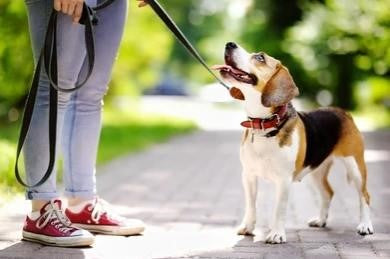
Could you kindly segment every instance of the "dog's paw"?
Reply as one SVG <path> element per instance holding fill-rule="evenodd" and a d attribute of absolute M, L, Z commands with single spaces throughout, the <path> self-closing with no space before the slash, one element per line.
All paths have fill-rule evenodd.
<path fill-rule="evenodd" d="M 374 233 L 374 231 L 371 221 L 366 221 L 368 222 L 362 222 L 358 225 L 357 230 L 358 234 L 363 235 L 363 236 L 366 235 L 370 235 Z"/>
<path fill-rule="evenodd" d="M 265 242 L 271 244 L 278 244 L 285 243 L 286 241 L 286 234 L 284 230 L 282 231 L 277 231 L 271 230 L 271 231 L 267 236 Z"/>
<path fill-rule="evenodd" d="M 237 234 L 240 235 L 253 236 L 254 225 L 244 224 L 243 224 L 239 226 L 237 230 Z"/>
<path fill-rule="evenodd" d="M 311 227 L 322 228 L 326 226 L 326 219 L 322 219 L 316 218 L 315 219 L 309 220 L 308 223 L 309 227 Z"/>

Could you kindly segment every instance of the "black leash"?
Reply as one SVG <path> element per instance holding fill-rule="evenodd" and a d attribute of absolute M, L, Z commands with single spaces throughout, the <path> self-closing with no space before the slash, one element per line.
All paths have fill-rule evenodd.
<path fill-rule="evenodd" d="M 203 65 L 203 66 L 218 82 L 228 90 L 231 89 L 212 71 L 197 51 L 185 36 L 169 15 L 159 3 L 158 0 L 147 0 L 148 3 L 154 11 L 165 24 L 168 28 L 175 36 L 179 41 L 187 50 L 199 63 Z"/>
<path fill-rule="evenodd" d="M 111 4 L 116 0 L 107 0 L 94 8 L 89 7 L 84 2 L 82 16 L 79 23 L 85 25 L 85 44 L 88 61 L 88 71 L 86 77 L 81 83 L 70 89 L 58 86 L 57 42 L 57 22 L 58 12 L 53 9 L 49 22 L 45 37 L 45 41 L 38 61 L 35 70 L 29 93 L 27 98 L 17 147 L 15 169 L 15 175 L 18 182 L 25 187 L 30 188 L 38 187 L 47 181 L 51 174 L 55 165 L 56 151 L 57 117 L 58 91 L 65 92 L 73 92 L 83 87 L 88 80 L 94 68 L 95 56 L 95 48 L 93 26 L 98 24 L 98 18 L 95 11 L 105 8 Z M 23 181 L 20 175 L 18 163 L 23 146 L 26 139 L 32 118 L 39 85 L 39 81 L 42 67 L 43 66 L 50 82 L 49 99 L 49 162 L 45 173 L 41 179 L 36 183 L 31 185 Z M 211 70 L 203 59 L 163 8 L 156 0 L 147 0 L 154 11 L 195 59 L 199 61 L 213 76 L 219 83 L 229 90 L 229 87 Z"/>

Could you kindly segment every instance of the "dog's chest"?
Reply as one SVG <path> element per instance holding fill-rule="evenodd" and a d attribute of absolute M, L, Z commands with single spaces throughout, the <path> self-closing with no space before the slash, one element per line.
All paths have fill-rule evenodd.
<path fill-rule="evenodd" d="M 295 169 L 295 164 L 298 147 L 298 134 L 294 131 L 291 135 L 292 140 L 289 145 L 280 146 L 278 137 L 274 137 L 268 138 L 263 136 L 262 134 L 256 133 L 252 136 L 251 132 L 249 132 L 248 136 L 242 144 L 241 146 L 240 155 L 243 168 L 246 173 L 252 173 L 265 178 L 271 179 L 275 177 L 290 175 Z"/>

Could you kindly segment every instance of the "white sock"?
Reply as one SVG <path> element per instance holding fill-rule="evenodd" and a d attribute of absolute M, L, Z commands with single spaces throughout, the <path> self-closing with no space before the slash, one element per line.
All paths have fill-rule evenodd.
<path fill-rule="evenodd" d="M 35 212 L 30 212 L 28 213 L 28 217 L 32 220 L 37 220 L 40 216 L 40 214 L 41 216 L 40 211 L 33 211 Z"/>
<path fill-rule="evenodd" d="M 72 206 L 68 206 L 68 208 L 71 212 L 75 213 L 79 213 L 83 210 L 86 205 L 91 204 L 94 202 L 94 199 L 89 200 L 85 201 L 84 201 L 76 205 Z"/>

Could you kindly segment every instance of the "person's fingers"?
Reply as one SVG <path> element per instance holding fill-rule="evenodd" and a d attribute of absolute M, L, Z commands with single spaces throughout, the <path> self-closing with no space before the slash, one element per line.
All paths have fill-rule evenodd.
<path fill-rule="evenodd" d="M 62 1 L 61 5 L 61 9 L 62 13 L 67 14 L 68 12 L 69 6 L 69 2 L 67 1 Z"/>
<path fill-rule="evenodd" d="M 56 11 L 60 11 L 61 9 L 61 0 L 54 0 L 54 8 Z"/>
<path fill-rule="evenodd" d="M 74 23 L 78 23 L 81 17 L 83 8 L 83 2 L 81 1 L 76 4 L 75 9 L 73 15 L 73 21 Z"/>
<path fill-rule="evenodd" d="M 69 6 L 67 12 L 68 15 L 73 15 L 75 10 L 75 7 L 77 3 L 76 1 L 72 0 L 71 2 L 70 0 Z"/>
<path fill-rule="evenodd" d="M 147 5 L 148 5 L 148 4 L 147 0 L 138 0 L 139 2 L 138 7 L 143 7 Z"/>

